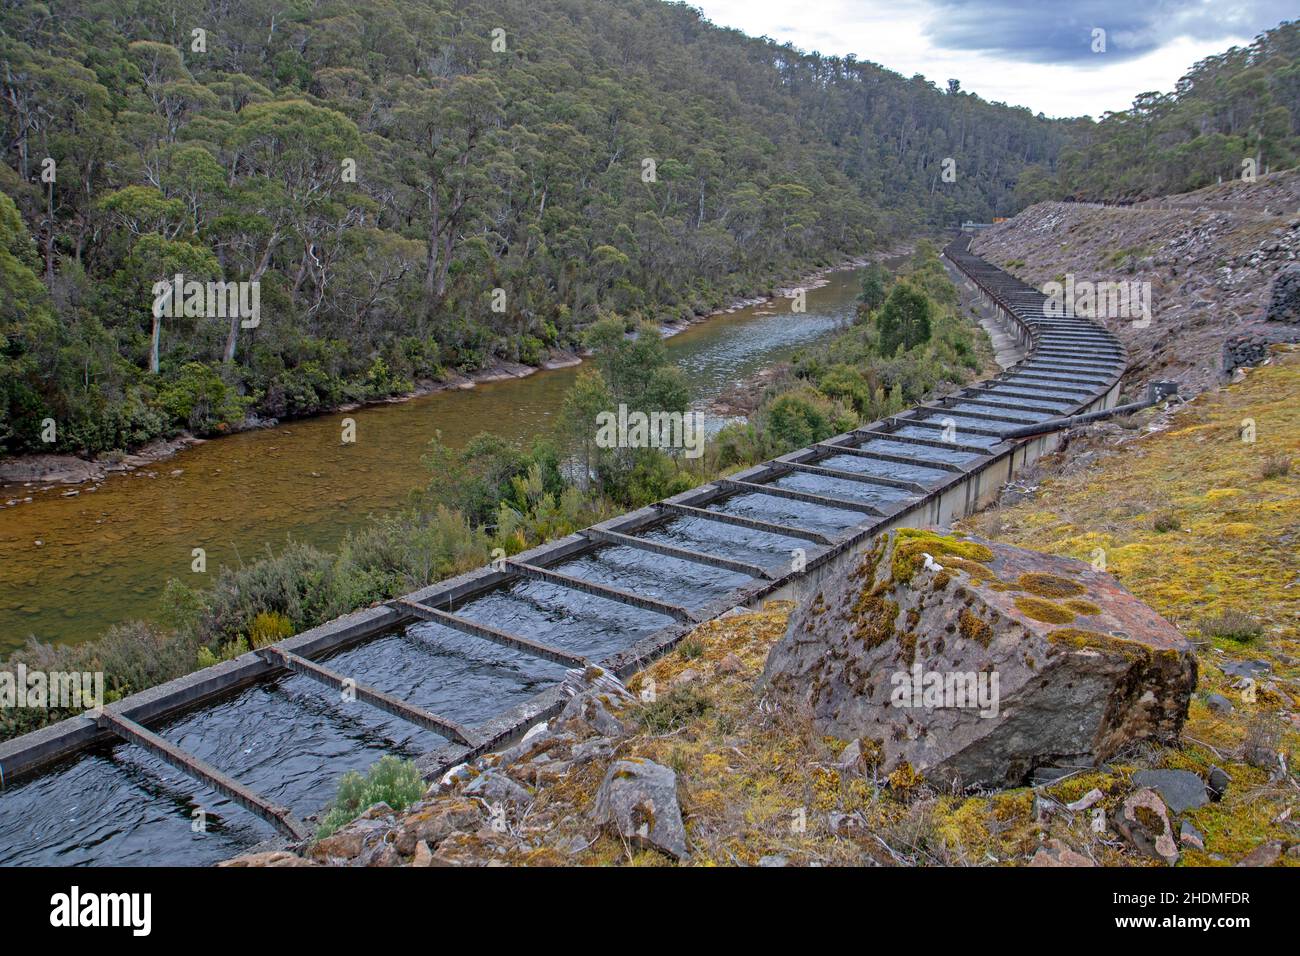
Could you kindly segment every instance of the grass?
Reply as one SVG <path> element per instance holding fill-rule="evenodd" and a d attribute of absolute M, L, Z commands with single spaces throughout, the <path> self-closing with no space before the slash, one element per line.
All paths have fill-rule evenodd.
<path fill-rule="evenodd" d="M 678 652 L 685 660 L 693 660 L 699 658 L 703 653 L 704 648 L 702 643 L 697 637 L 690 635 L 683 639 L 678 646 Z"/>
<path fill-rule="evenodd" d="M 1267 456 L 1261 465 L 1260 474 L 1261 481 L 1286 477 L 1290 472 L 1291 460 L 1289 455 L 1283 453 Z"/>
<path fill-rule="evenodd" d="M 1263 625 L 1250 614 L 1234 608 L 1227 608 L 1210 617 L 1203 618 L 1197 625 L 1197 629 L 1203 637 L 1212 639 L 1219 638 L 1244 643 L 1253 641 L 1260 637 L 1263 631 Z"/>
<path fill-rule="evenodd" d="M 709 701 L 696 687 L 688 684 L 671 689 L 651 702 L 644 704 L 636 716 L 640 727 L 653 734 L 666 734 L 678 729 L 706 712 L 709 707 Z M 682 658 L 692 660 L 700 657 L 698 653 L 691 657 Z"/>

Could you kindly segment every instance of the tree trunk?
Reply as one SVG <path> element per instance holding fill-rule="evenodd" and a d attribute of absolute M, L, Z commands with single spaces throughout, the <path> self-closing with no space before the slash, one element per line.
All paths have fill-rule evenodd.
<path fill-rule="evenodd" d="M 47 197 L 47 225 L 45 241 L 45 275 L 47 287 L 52 288 L 54 275 L 53 260 L 54 262 L 53 244 L 55 225 L 53 199 L 54 184 L 50 182 Z"/>
<path fill-rule="evenodd" d="M 427 307 L 432 310 L 437 271 L 438 247 L 438 237 L 442 229 L 442 216 L 439 178 L 435 167 L 431 163 L 428 197 L 429 220 L 428 235 L 428 244 L 424 285 Z"/>
<path fill-rule="evenodd" d="M 161 328 L 162 320 L 160 316 L 154 316 L 152 321 L 149 369 L 152 374 L 158 374 L 160 366 L 160 350 Z"/>
<path fill-rule="evenodd" d="M 233 361 L 235 357 L 241 320 L 237 310 L 230 318 L 227 338 L 223 354 L 223 362 L 229 363 Z M 278 241 L 278 232 L 273 232 L 261 259 L 249 281 L 258 282 L 269 266 L 274 247 Z"/>

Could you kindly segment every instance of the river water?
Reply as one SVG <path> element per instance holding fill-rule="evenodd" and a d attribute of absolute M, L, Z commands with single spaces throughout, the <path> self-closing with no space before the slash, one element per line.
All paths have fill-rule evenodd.
<path fill-rule="evenodd" d="M 33 495 L 33 502 L 0 510 L 0 656 L 21 645 L 30 634 L 53 644 L 97 637 L 112 623 L 155 616 L 166 581 L 174 577 L 193 583 L 192 549 L 206 550 L 208 578 L 222 565 L 251 561 L 291 539 L 329 548 L 373 515 L 398 506 L 428 478 L 420 460 L 435 432 L 451 447 L 461 447 L 477 432 L 489 431 L 524 442 L 550 428 L 578 368 L 538 372 L 529 377 L 434 393 L 401 403 L 380 405 L 238 434 L 195 446 L 146 469 L 109 476 L 94 492 L 85 484 L 77 497 L 63 498 L 61 488 L 38 493 L 9 486 L 0 498 Z M 668 339 L 671 359 L 684 371 L 699 406 L 765 367 L 830 336 L 851 319 L 860 272 L 848 270 L 829 274 L 826 286 L 808 291 L 806 313 L 792 314 L 790 300 L 780 299 L 709 319 Z M 350 417 L 356 421 L 356 443 L 341 443 L 341 420 Z"/>

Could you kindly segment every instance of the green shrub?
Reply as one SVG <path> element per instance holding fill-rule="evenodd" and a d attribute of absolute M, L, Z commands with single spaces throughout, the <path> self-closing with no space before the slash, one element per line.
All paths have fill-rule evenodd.
<path fill-rule="evenodd" d="M 401 811 L 424 796 L 426 786 L 414 762 L 387 754 L 370 767 L 364 776 L 354 771 L 345 774 L 339 783 L 335 799 L 322 819 L 316 838 L 321 840 L 344 826 L 374 804 L 383 802 L 396 811 Z"/>
<path fill-rule="evenodd" d="M 254 618 L 249 628 L 249 643 L 252 648 L 260 648 L 294 635 L 294 628 L 292 622 L 283 614 L 273 611 L 265 611 L 257 614 Z"/>
<path fill-rule="evenodd" d="M 1221 638 L 1243 643 L 1249 643 L 1260 637 L 1263 632 L 1263 624 L 1250 614 L 1236 609 L 1226 609 L 1216 615 L 1204 618 L 1198 624 L 1198 629 L 1203 636 L 1209 638 Z"/>
<path fill-rule="evenodd" d="M 877 325 L 880 335 L 880 347 L 883 355 L 890 356 L 901 348 L 905 352 L 929 340 L 934 312 L 934 304 L 928 295 L 910 281 L 904 280 L 895 285 L 877 314 Z"/>
<path fill-rule="evenodd" d="M 843 407 L 808 385 L 785 392 L 773 400 L 765 409 L 761 421 L 773 446 L 781 452 L 813 444 L 848 430 L 857 424 L 856 418 Z"/>
<path fill-rule="evenodd" d="M 695 660 L 702 656 L 704 652 L 704 642 L 697 637 L 693 636 L 687 636 L 678 646 L 677 651 L 685 660 Z"/>
<path fill-rule="evenodd" d="M 644 704 L 637 715 L 638 722 L 649 734 L 665 734 L 674 731 L 710 710 L 710 702 L 699 689 L 689 683 L 672 689 L 655 700 Z"/>
<path fill-rule="evenodd" d="M 1178 515 L 1171 511 L 1162 511 L 1154 514 L 1151 519 L 1152 529 L 1158 533 L 1164 533 L 1179 530 L 1181 526 L 1181 522 Z"/>
<path fill-rule="evenodd" d="M 217 370 L 200 362 L 188 362 L 180 368 L 175 379 L 163 385 L 158 394 L 158 403 L 174 421 L 196 434 L 203 435 L 228 429 L 242 420 L 251 401 L 241 396 L 223 380 Z"/>

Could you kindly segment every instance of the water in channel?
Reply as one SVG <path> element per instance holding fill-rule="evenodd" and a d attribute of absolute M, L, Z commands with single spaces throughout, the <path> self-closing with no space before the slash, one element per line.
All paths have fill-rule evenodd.
<path fill-rule="evenodd" d="M 114 476 L 74 499 L 47 492 L 28 505 L 0 511 L 0 651 L 14 647 L 30 633 L 55 641 L 86 639 L 117 620 L 151 614 L 166 578 L 188 573 L 191 548 L 207 547 L 210 565 L 252 557 L 290 537 L 328 547 L 371 514 L 396 505 L 425 480 L 419 460 L 435 428 L 453 448 L 484 429 L 522 440 L 548 427 L 575 373 L 569 369 L 356 411 L 357 445 L 339 443 L 339 414 L 208 442 L 144 472 Z M 270 826 L 135 746 L 106 743 L 0 792 L 0 864 L 204 865 L 228 858 L 274 835 Z M 156 732 L 302 818 L 327 805 L 343 772 L 365 769 L 386 752 L 410 758 L 441 745 L 441 738 L 300 675 L 286 674 L 154 727 Z M 560 680 L 564 668 L 427 622 L 416 622 L 321 661 L 325 666 L 464 725 L 475 726 Z M 785 300 L 715 318 L 669 339 L 670 355 L 686 372 L 698 403 L 706 401 L 762 368 L 834 333 L 852 314 L 858 274 L 842 271 L 808 295 L 808 312 L 793 318 Z M 599 661 L 669 623 L 670 619 L 549 583 L 523 580 L 458 607 L 460 615 Z M 610 547 L 556 566 L 563 573 L 696 609 L 746 581 L 743 575 L 624 547 Z M 646 534 L 651 539 L 778 569 L 808 542 L 695 518 L 677 518 Z M 833 534 L 865 519 L 863 512 L 743 493 L 714 507 L 719 511 Z M 804 474 L 784 476 L 775 485 L 870 504 L 883 504 L 908 494 L 892 488 Z M 828 460 L 831 468 L 933 481 L 942 471 L 845 457 Z"/>

